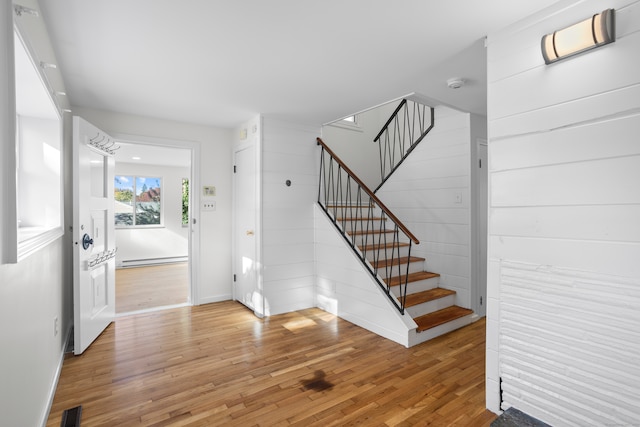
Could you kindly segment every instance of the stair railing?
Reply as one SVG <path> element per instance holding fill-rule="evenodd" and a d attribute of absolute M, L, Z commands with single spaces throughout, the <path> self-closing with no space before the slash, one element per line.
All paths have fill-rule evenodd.
<path fill-rule="evenodd" d="M 318 191 L 318 203 L 370 273 L 400 312 L 404 315 L 409 268 L 412 244 L 419 244 L 419 241 L 407 228 L 319 137 L 316 143 L 321 146 L 320 177 Z M 406 266 L 400 254 L 400 246 L 406 246 L 408 250 Z M 399 297 L 395 297 L 391 290 L 392 277 L 395 277 L 393 284 L 399 286 Z M 380 279 L 379 273 L 386 278 L 386 282 Z"/>
<path fill-rule="evenodd" d="M 378 191 L 416 146 L 421 142 L 434 126 L 434 108 L 426 106 L 417 102 L 403 99 L 374 139 L 379 144 L 380 160 L 381 182 L 373 193 Z M 427 109 L 430 109 L 430 120 L 427 121 Z"/>

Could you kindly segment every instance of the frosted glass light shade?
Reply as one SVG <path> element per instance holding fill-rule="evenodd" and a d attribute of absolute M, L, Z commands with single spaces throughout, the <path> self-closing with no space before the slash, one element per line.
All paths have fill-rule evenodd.
<path fill-rule="evenodd" d="M 608 9 L 585 20 L 553 33 L 543 36 L 541 43 L 542 52 L 546 65 L 574 55 L 615 41 L 615 28 L 614 9 Z"/>

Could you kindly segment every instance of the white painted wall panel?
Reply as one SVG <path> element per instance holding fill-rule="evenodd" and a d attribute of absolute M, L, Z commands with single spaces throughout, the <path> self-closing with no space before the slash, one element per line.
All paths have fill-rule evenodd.
<path fill-rule="evenodd" d="M 0 341 L 2 348 L 2 362 L 0 366 L 0 424 L 10 426 L 39 426 L 45 424 L 63 358 L 63 353 L 73 315 L 71 287 L 71 233 L 67 230 L 64 235 L 14 264 L 0 264 Z M 9 226 L 12 221 L 9 211 L 16 208 L 14 192 L 9 191 L 10 177 L 16 171 L 8 166 L 10 155 L 13 149 L 15 116 L 13 47 L 14 15 L 13 2 L 1 2 L 0 7 L 0 123 L 0 198 L 3 202 L 0 211 L 0 247 L 0 258 L 8 253 L 1 253 L 8 248 L 3 244 L 11 241 Z M 56 62 L 42 19 L 24 15 L 21 27 L 28 30 L 23 34 L 37 53 L 46 57 L 48 62 Z M 70 195 L 71 115 L 66 115 L 63 126 L 63 161 L 62 172 L 65 177 L 65 195 Z M 65 197 L 65 223 L 70 225 L 71 199 Z M 59 101 L 62 108 L 69 108 L 68 101 L 62 97 Z M 58 334 L 54 335 L 54 320 L 58 318 Z M 55 90 L 65 90 L 60 85 Z"/>
<path fill-rule="evenodd" d="M 586 162 L 544 166 L 491 173 L 491 192 L 490 202 L 493 207 L 522 206 L 583 205 L 640 203 L 640 155 L 631 157 L 608 158 Z"/>
<path fill-rule="evenodd" d="M 320 133 L 320 128 L 289 123 L 266 117 L 263 120 L 262 162 L 262 228 L 262 280 L 266 304 L 266 315 L 272 315 L 315 306 L 314 249 L 314 232 L 313 205 L 317 196 L 317 162 L 318 154 L 315 139 Z M 291 186 L 285 185 L 287 180 L 291 180 Z"/>
<path fill-rule="evenodd" d="M 637 113 L 621 117 L 615 117 L 581 125 L 559 129 L 553 132 L 527 134 L 506 139 L 492 141 L 491 167 L 493 171 L 577 162 L 627 156 L 640 154 L 640 146 L 637 142 L 637 137 L 640 133 L 640 122 Z"/>
<path fill-rule="evenodd" d="M 316 269 L 317 279 L 316 292 L 317 306 L 342 318 L 384 337 L 408 347 L 408 332 L 416 326 L 410 316 L 400 314 L 377 284 L 363 268 L 361 263 L 321 209 L 317 205 L 314 210 L 316 227 Z"/>
<path fill-rule="evenodd" d="M 580 21 L 604 8 L 600 1 L 588 0 L 579 2 L 565 1 L 488 38 L 488 105 L 490 182 L 487 350 L 487 406 L 494 411 L 514 406 L 552 425 L 631 425 L 640 419 L 639 355 L 640 345 L 640 222 L 640 158 L 637 137 L 640 126 L 640 65 L 637 54 L 640 49 L 640 2 L 634 0 L 615 1 L 618 40 L 611 45 L 546 67 L 539 51 L 540 36 Z"/>
<path fill-rule="evenodd" d="M 640 242 L 640 227 L 637 227 L 640 216 L 640 205 L 610 205 L 528 207 L 492 210 L 491 221 L 491 226 L 495 234 L 503 236 L 525 236 L 543 238 L 556 238 L 582 240 L 601 240 L 625 242 Z"/>
<path fill-rule="evenodd" d="M 379 191 L 378 196 L 422 243 L 412 248 L 412 255 L 426 258 L 425 268 L 440 274 L 439 286 L 457 291 L 456 304 L 471 308 L 471 265 L 470 250 L 471 216 L 470 212 L 471 194 L 470 161 L 471 144 L 471 115 L 443 107 L 437 107 L 435 113 L 435 126 Z"/>

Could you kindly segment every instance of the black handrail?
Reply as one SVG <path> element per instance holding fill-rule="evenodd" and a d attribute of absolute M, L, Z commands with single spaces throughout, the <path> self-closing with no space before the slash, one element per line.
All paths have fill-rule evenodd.
<path fill-rule="evenodd" d="M 319 137 L 316 143 L 321 146 L 320 179 L 318 190 L 318 203 L 328 216 L 364 265 L 400 312 L 404 314 L 412 244 L 419 244 L 419 241 L 407 228 Z M 397 277 L 400 288 L 398 299 L 391 293 L 391 277 Z M 406 257 L 400 257 L 400 250 L 405 247 L 408 251 Z M 383 275 L 385 279 L 379 280 Z"/>
<path fill-rule="evenodd" d="M 374 191 L 375 194 L 415 148 L 426 136 L 434 126 L 434 108 L 416 102 L 403 99 L 386 122 L 373 141 L 379 143 L 381 182 Z M 430 121 L 427 127 L 426 114 L 426 108 L 430 108 Z"/>

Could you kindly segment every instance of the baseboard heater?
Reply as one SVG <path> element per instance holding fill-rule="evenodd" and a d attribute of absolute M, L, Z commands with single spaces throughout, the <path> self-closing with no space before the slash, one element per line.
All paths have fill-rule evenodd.
<path fill-rule="evenodd" d="M 188 261 L 188 256 L 180 256 L 176 257 L 149 258 L 145 259 L 123 260 L 117 264 L 117 268 L 123 268 L 145 266 L 149 265 L 168 264 L 175 263 L 184 262 Z"/>

